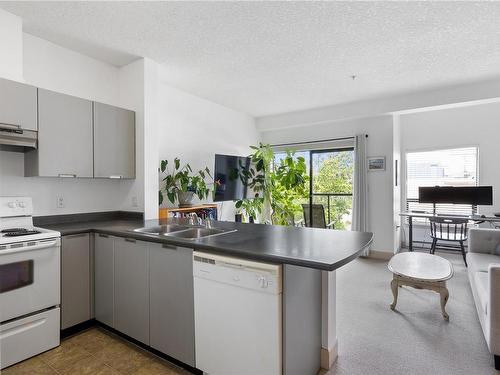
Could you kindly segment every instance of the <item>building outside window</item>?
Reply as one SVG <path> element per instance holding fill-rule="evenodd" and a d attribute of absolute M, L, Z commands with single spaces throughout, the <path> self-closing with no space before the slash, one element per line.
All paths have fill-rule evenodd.
<path fill-rule="evenodd" d="M 478 147 L 464 147 L 459 148 L 442 149 L 427 151 L 408 152 L 406 155 L 406 209 L 409 211 L 424 211 L 429 213 L 433 213 L 433 205 L 429 203 L 418 203 L 418 187 L 441 186 L 476 186 L 479 184 L 478 177 Z M 436 214 L 443 214 L 470 215 L 477 213 L 477 206 L 464 204 L 436 204 Z"/>

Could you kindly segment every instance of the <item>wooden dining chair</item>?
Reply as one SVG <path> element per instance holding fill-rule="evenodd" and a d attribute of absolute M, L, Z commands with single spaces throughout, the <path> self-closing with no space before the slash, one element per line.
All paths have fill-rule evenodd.
<path fill-rule="evenodd" d="M 429 219 L 430 223 L 432 243 L 430 253 L 434 255 L 438 240 L 439 241 L 446 241 L 457 242 L 460 244 L 461 250 L 465 265 L 467 266 L 466 255 L 464 245 L 464 241 L 467 241 L 468 237 L 467 228 L 468 220 L 459 218 L 447 218 L 433 217 Z"/>

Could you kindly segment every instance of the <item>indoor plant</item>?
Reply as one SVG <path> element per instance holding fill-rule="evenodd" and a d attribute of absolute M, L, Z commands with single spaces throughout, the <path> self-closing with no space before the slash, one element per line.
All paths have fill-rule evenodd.
<path fill-rule="evenodd" d="M 300 200 L 308 196 L 308 184 L 309 178 L 304 157 L 295 157 L 293 151 L 287 151 L 286 156 L 277 163 L 271 146 L 260 143 L 259 146 L 250 146 L 255 151 L 250 157 L 253 165 L 249 168 L 240 168 L 239 172 L 241 180 L 256 193 L 257 198 L 241 200 L 236 202 L 236 207 L 244 209 L 248 216 L 260 214 L 260 223 L 272 223 L 282 225 L 293 225 L 295 213 L 301 209 Z"/>
<path fill-rule="evenodd" d="M 253 199 L 247 198 L 236 201 L 235 206 L 237 210 L 237 214 L 245 213 L 248 221 L 251 222 L 258 218 L 262 211 L 263 203 L 263 198 L 259 198 L 258 195 Z"/>
<path fill-rule="evenodd" d="M 159 201 L 160 206 L 163 202 L 165 193 L 168 200 L 173 204 L 178 201 L 180 207 L 185 207 L 190 206 L 194 195 L 198 196 L 199 199 L 202 200 L 208 197 L 210 191 L 205 180 L 208 176 L 211 180 L 212 178 L 210 171 L 208 167 L 195 173 L 194 174 L 190 164 L 181 165 L 181 160 L 175 157 L 172 170 L 170 171 L 168 160 L 161 160 L 159 170 L 160 174 L 167 174 L 160 180 Z"/>

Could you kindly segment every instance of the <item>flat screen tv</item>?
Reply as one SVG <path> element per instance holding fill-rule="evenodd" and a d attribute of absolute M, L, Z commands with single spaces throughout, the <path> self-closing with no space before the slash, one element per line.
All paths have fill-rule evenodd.
<path fill-rule="evenodd" d="M 436 186 L 434 187 L 419 187 L 419 203 L 442 203 L 461 204 L 484 205 L 493 205 L 492 186 L 478 186 L 462 187 Z"/>
<path fill-rule="evenodd" d="M 244 168 L 249 169 L 250 167 L 251 158 L 245 157 L 215 154 L 215 161 L 214 175 L 215 181 L 215 196 L 214 201 L 226 201 L 237 200 L 247 198 L 247 187 L 240 177 L 240 171 Z"/>

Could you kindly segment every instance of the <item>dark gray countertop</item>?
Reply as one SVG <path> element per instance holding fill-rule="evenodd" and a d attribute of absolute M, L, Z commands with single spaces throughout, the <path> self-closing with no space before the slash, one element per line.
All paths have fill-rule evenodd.
<path fill-rule="evenodd" d="M 68 235 L 86 232 L 94 232 L 152 242 L 171 244 L 224 255 L 274 263 L 295 265 L 323 270 L 332 271 L 348 263 L 360 255 L 365 248 L 371 244 L 373 237 L 373 233 L 324 229 L 291 227 L 255 224 L 248 224 L 218 221 L 213 223 L 213 227 L 238 231 L 217 236 L 195 240 L 186 240 L 165 236 L 150 235 L 132 231 L 136 228 L 161 224 L 167 221 L 151 220 L 147 221 L 137 220 L 108 220 L 104 221 L 92 221 L 48 224 L 39 226 L 58 231 L 63 235 Z M 170 223 L 177 219 L 169 219 Z"/>

